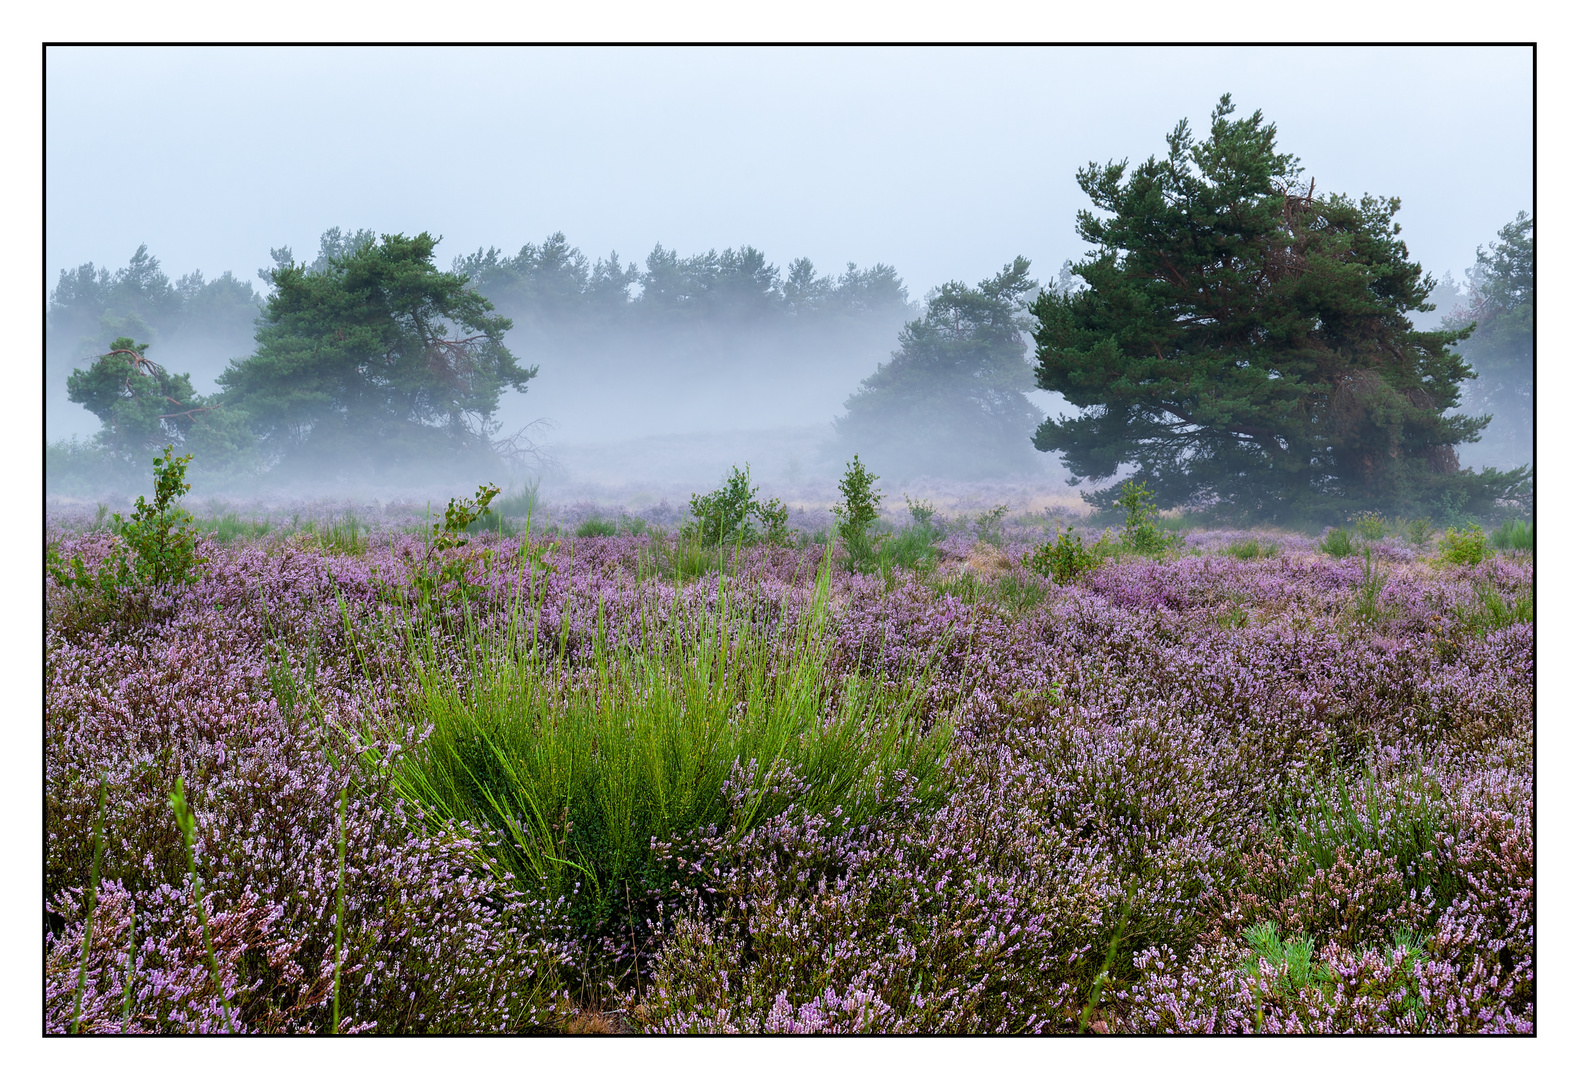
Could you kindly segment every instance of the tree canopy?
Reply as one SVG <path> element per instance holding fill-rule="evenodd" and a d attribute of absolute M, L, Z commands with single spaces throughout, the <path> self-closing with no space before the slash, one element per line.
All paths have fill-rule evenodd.
<path fill-rule="evenodd" d="M 425 232 L 409 238 L 401 234 L 357 238 L 324 256 L 318 267 L 287 261 L 268 272 L 272 287 L 251 357 L 233 362 L 219 379 L 225 402 L 246 414 L 270 456 L 288 463 L 320 463 L 331 458 L 354 470 L 404 471 L 464 456 L 490 453 L 497 429 L 492 417 L 504 389 L 524 390 L 537 369 L 521 367 L 502 341 L 511 320 L 492 314 L 492 303 L 470 288 L 465 274 L 438 271 L 432 263 L 436 239 Z"/>
<path fill-rule="evenodd" d="M 834 423 L 842 452 L 864 453 L 883 474 L 898 477 L 924 475 L 969 479 L 1007 474 L 1036 464 L 1029 440 L 1044 415 L 1025 396 L 1035 386 L 1023 335 L 1030 327 L 1023 313 L 1026 295 L 1038 287 L 1029 274 L 1030 261 L 1018 256 L 995 275 L 973 287 L 953 280 L 928 295 L 926 313 L 902 328 L 899 347 L 846 402 L 847 413 Z"/>
<path fill-rule="evenodd" d="M 1415 331 L 1406 313 L 1425 309 L 1432 285 L 1399 238 L 1399 199 L 1317 192 L 1314 180 L 1303 184 L 1298 159 L 1276 149 L 1276 128 L 1258 112 L 1238 120 L 1226 94 L 1213 111 L 1209 137 L 1197 142 L 1184 120 L 1167 137 L 1168 153 L 1130 170 L 1127 161 L 1087 165 L 1076 178 L 1099 212 L 1079 211 L 1077 231 L 1093 248 L 1073 270 L 1085 286 L 1067 293 L 1045 292 L 1035 301 L 1038 386 L 1062 394 L 1081 414 L 1043 423 L 1035 435 L 1037 449 L 1060 452 L 1075 479 L 1108 479 L 1127 464 L 1168 504 L 1217 506 L 1276 520 L 1328 515 L 1338 509 L 1403 509 L 1433 505 L 1443 497 L 1483 511 L 1519 487 L 1524 474 L 1460 471 L 1454 445 L 1476 439 L 1486 418 L 1452 414 L 1470 367 L 1450 349 L 1464 330 Z M 1087 497 L 1102 506 L 1113 498 L 1110 488 Z"/>
<path fill-rule="evenodd" d="M 190 375 L 172 373 L 148 358 L 149 344 L 120 337 L 86 369 L 75 369 L 67 380 L 69 400 L 82 405 L 100 419 L 102 426 L 94 441 L 117 473 L 140 472 L 147 463 L 147 453 L 172 445 L 202 454 L 211 475 L 249 464 L 251 437 L 240 415 L 193 391 Z"/>
<path fill-rule="evenodd" d="M 65 421 L 60 392 L 72 371 L 109 352 L 116 338 L 129 338 L 155 349 L 166 369 L 179 367 L 206 381 L 218 375 L 228 359 L 250 351 L 262 300 L 250 283 L 226 272 L 211 280 L 196 270 L 172 281 L 145 245 L 140 245 L 125 267 L 115 271 L 89 263 L 61 271 L 46 312 L 46 409 L 50 427 Z"/>

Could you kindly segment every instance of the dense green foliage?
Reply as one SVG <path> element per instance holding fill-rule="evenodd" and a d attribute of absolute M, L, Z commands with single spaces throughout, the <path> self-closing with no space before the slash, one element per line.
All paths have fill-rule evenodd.
<path fill-rule="evenodd" d="M 900 346 L 846 402 L 847 414 L 834 422 L 840 447 L 863 452 L 889 475 L 974 479 L 1022 471 L 1036 463 L 1028 440 L 1044 416 L 1025 396 L 1035 386 L 1023 336 L 1030 326 L 1023 314 L 1025 296 L 1036 288 L 1028 260 L 1018 256 L 997 274 L 972 287 L 958 281 L 948 282 L 928 296 L 925 316 L 906 324 L 900 335 Z"/>
<path fill-rule="evenodd" d="M 1527 522 L 1511 518 L 1502 522 L 1490 536 L 1490 540 L 1494 547 L 1500 550 L 1510 550 L 1534 552 L 1534 527 Z"/>
<path fill-rule="evenodd" d="M 693 494 L 690 500 L 692 519 L 682 530 L 682 539 L 698 539 L 705 545 L 750 544 L 760 539 L 783 544 L 788 538 L 788 509 L 777 497 L 764 502 L 757 499 L 758 488 L 750 485 L 749 463 L 744 471 L 732 466 L 730 474 L 718 489 L 703 495 Z"/>
<path fill-rule="evenodd" d="M 491 314 L 492 304 L 469 288 L 465 275 L 435 270 L 432 261 L 436 239 L 424 232 L 414 237 L 387 235 L 376 243 L 367 238 L 327 257 L 321 269 L 293 263 L 276 268 L 254 356 L 232 364 L 220 378 L 226 402 L 244 411 L 269 455 L 287 467 L 318 468 L 328 457 L 353 470 L 409 477 L 413 469 L 444 461 L 492 456 L 497 426 L 492 417 L 506 388 L 524 391 L 536 368 L 522 368 L 501 340 L 510 320 Z"/>
<path fill-rule="evenodd" d="M 86 369 L 76 369 L 67 380 L 69 400 L 83 405 L 103 423 L 93 443 L 113 468 L 142 460 L 145 453 L 167 444 L 190 449 L 212 461 L 233 464 L 247 461 L 251 438 L 240 415 L 194 393 L 189 374 L 173 374 L 146 357 L 150 345 L 123 336 L 111 342 L 109 350 Z"/>
<path fill-rule="evenodd" d="M 1078 232 L 1094 249 L 1074 270 L 1087 287 L 1067 293 L 1045 292 L 1035 301 L 1038 384 L 1081 408 L 1080 416 L 1044 422 L 1035 436 L 1038 449 L 1060 452 L 1075 478 L 1104 479 L 1129 462 L 1167 504 L 1210 505 L 1276 521 L 1325 516 L 1347 509 L 1433 505 L 1451 493 L 1480 513 L 1520 487 L 1524 473 L 1460 472 L 1453 446 L 1475 438 L 1487 420 L 1451 413 L 1470 367 L 1448 347 L 1465 335 L 1460 330 L 1415 331 L 1406 313 L 1423 308 L 1432 285 L 1398 238 L 1398 200 L 1321 193 L 1299 182 L 1298 159 L 1275 148 L 1276 129 L 1257 112 L 1239 121 L 1226 94 L 1212 113 L 1210 137 L 1197 143 L 1184 120 L 1168 135 L 1168 153 L 1129 170 L 1127 160 L 1082 168 L 1077 179 L 1100 213 L 1079 212 Z M 1099 506 L 1113 497 L 1103 490 L 1090 496 Z"/>
<path fill-rule="evenodd" d="M 1490 557 L 1492 548 L 1480 527 L 1477 525 L 1462 531 L 1452 528 L 1448 528 L 1439 544 L 1440 559 L 1447 564 L 1473 566 Z"/>
<path fill-rule="evenodd" d="M 1102 562 L 1100 556 L 1085 548 L 1081 537 L 1070 528 L 1058 534 L 1056 542 L 1045 542 L 1022 556 L 1022 564 L 1032 572 L 1048 576 L 1058 585 L 1066 585 L 1078 580 Z"/>

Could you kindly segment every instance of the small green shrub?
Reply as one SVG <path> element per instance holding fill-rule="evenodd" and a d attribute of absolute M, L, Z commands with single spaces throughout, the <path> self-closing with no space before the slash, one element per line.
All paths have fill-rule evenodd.
<path fill-rule="evenodd" d="M 1529 523 L 1515 519 L 1507 519 L 1501 523 L 1489 538 L 1491 543 L 1497 549 L 1530 552 L 1534 550 L 1534 528 Z"/>
<path fill-rule="evenodd" d="M 1451 527 L 1447 529 L 1443 539 L 1439 543 L 1439 558 L 1445 564 L 1467 566 L 1477 565 L 1491 554 L 1491 548 L 1479 525 L 1474 525 L 1463 531 Z"/>
<path fill-rule="evenodd" d="M 1120 498 L 1114 502 L 1125 510 L 1125 521 L 1121 541 L 1125 550 L 1148 557 L 1160 556 L 1183 547 L 1182 536 L 1162 530 L 1157 524 L 1159 513 L 1152 493 L 1144 482 L 1127 481 L 1122 485 Z"/>
<path fill-rule="evenodd" d="M 1244 930 L 1244 937 L 1252 952 L 1244 964 L 1246 972 L 1257 979 L 1260 975 L 1260 961 L 1264 960 L 1280 970 L 1277 985 L 1259 988 L 1262 994 L 1270 996 L 1294 996 L 1311 983 L 1330 984 L 1334 978 L 1331 968 L 1324 964 L 1313 966 L 1314 942 L 1310 936 L 1292 937 L 1286 941 L 1282 939 L 1274 923 L 1265 922 Z"/>
<path fill-rule="evenodd" d="M 1079 579 L 1101 563 L 1102 559 L 1093 552 L 1086 549 L 1081 539 L 1072 528 L 1060 533 L 1055 532 L 1056 542 L 1044 543 L 1022 557 L 1022 563 L 1034 573 L 1050 577 L 1057 585 L 1067 585 Z"/>
<path fill-rule="evenodd" d="M 705 544 L 716 546 L 752 544 L 760 540 L 782 544 L 790 542 L 787 525 L 788 509 L 778 498 L 762 502 L 755 498 L 759 489 L 749 484 L 749 463 L 744 472 L 734 466 L 720 488 L 704 495 L 693 494 L 690 501 L 692 520 L 681 528 L 682 536 L 699 538 Z"/>
<path fill-rule="evenodd" d="M 1355 519 L 1356 530 L 1363 541 L 1372 542 L 1381 540 L 1386 535 L 1386 521 L 1378 512 L 1370 511 L 1361 514 Z"/>
<path fill-rule="evenodd" d="M 983 543 L 996 548 L 1002 545 L 1002 527 L 1009 508 L 1003 504 L 999 504 L 989 511 L 985 512 L 978 517 L 976 524 L 977 537 Z"/>
<path fill-rule="evenodd" d="M 1441 507 L 1444 525 L 1450 528 L 1465 530 L 1476 525 L 1472 518 L 1463 511 L 1468 498 L 1464 491 L 1448 491 L 1443 493 L 1439 503 Z"/>
<path fill-rule="evenodd" d="M 840 536 L 848 543 L 852 538 L 866 534 L 878 519 L 878 508 L 882 495 L 874 486 L 879 477 L 865 468 L 855 454 L 848 466 L 838 486 L 843 500 L 831 509 L 838 519 Z"/>
<path fill-rule="evenodd" d="M 1433 532 L 1433 523 L 1431 518 L 1427 516 L 1410 520 L 1404 524 L 1403 531 L 1411 544 L 1420 545 L 1427 543 Z"/>
<path fill-rule="evenodd" d="M 776 497 L 756 506 L 756 513 L 762 527 L 762 539 L 767 543 L 779 545 L 789 544 L 792 540 L 788 526 L 788 507 Z"/>
<path fill-rule="evenodd" d="M 470 585 L 465 578 L 465 567 L 459 560 L 448 557 L 448 553 L 469 544 L 467 528 L 488 514 L 491 502 L 500 493 L 497 485 L 480 485 L 473 498 L 451 498 L 442 519 L 431 524 L 431 533 L 422 559 L 412 570 L 411 584 L 422 604 L 432 605 L 446 584 L 455 586 L 454 596 L 471 597 L 482 587 Z"/>
<path fill-rule="evenodd" d="M 1354 553 L 1355 547 L 1351 536 L 1347 529 L 1340 527 L 1333 527 L 1328 530 L 1317 546 L 1319 550 L 1336 558 L 1342 558 Z"/>
<path fill-rule="evenodd" d="M 915 526 L 928 529 L 932 528 L 937 509 L 927 500 L 912 501 L 906 493 L 905 498 L 906 505 Z"/>
<path fill-rule="evenodd" d="M 871 532 L 878 519 L 878 508 L 882 495 L 874 486 L 879 477 L 866 469 L 855 454 L 839 484 L 843 500 L 831 509 L 838 519 L 839 535 L 845 546 L 846 565 L 851 571 L 876 566 L 877 546 Z"/>
<path fill-rule="evenodd" d="M 152 459 L 155 476 L 155 498 L 151 505 L 139 494 L 130 520 L 117 513 L 113 518 L 117 539 L 113 548 L 93 573 L 88 571 L 80 555 L 67 564 L 53 548 L 46 550 L 46 571 L 58 585 L 95 592 L 107 602 L 126 590 L 139 586 L 153 587 L 190 584 L 199 580 L 205 559 L 197 553 L 198 531 L 194 528 L 192 515 L 175 504 L 192 486 L 183 479 L 192 455 L 175 458 L 169 445 L 161 458 Z"/>

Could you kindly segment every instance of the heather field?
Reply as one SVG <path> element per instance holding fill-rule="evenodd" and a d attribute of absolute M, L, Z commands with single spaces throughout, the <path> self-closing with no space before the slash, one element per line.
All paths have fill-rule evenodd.
<path fill-rule="evenodd" d="M 854 552 L 810 510 L 793 508 L 758 542 L 708 547 L 670 522 L 603 507 L 523 519 L 502 497 L 492 532 L 430 525 L 421 505 L 199 513 L 195 580 L 112 589 L 46 582 L 45 1027 L 114 1032 L 1531 1032 L 1535 1024 L 1533 582 L 1532 545 L 1369 520 L 1361 535 L 1149 527 L 1139 537 L 1035 514 L 917 512 Z M 52 552 L 94 573 L 125 543 L 92 505 L 55 502 L 45 524 Z"/>

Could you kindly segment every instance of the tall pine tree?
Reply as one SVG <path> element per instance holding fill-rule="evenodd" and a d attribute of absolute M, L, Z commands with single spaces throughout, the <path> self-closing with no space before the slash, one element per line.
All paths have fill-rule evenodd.
<path fill-rule="evenodd" d="M 1399 238 L 1398 200 L 1319 193 L 1313 180 L 1303 184 L 1298 159 L 1276 149 L 1276 129 L 1258 112 L 1238 121 L 1226 94 L 1212 113 L 1210 136 L 1197 143 L 1184 120 L 1168 135 L 1168 153 L 1130 170 L 1126 161 L 1082 168 L 1077 179 L 1098 210 L 1077 215 L 1078 232 L 1095 249 L 1073 269 L 1086 287 L 1067 293 L 1044 292 L 1035 303 L 1038 386 L 1061 394 L 1082 411 L 1075 418 L 1045 421 L 1035 436 L 1037 449 L 1061 452 L 1074 478 L 1102 480 L 1131 464 L 1166 504 L 1212 506 L 1271 520 L 1319 519 L 1357 510 L 1405 511 L 1434 508 L 1442 500 L 1480 512 L 1522 489 L 1524 472 L 1462 471 L 1453 446 L 1477 438 L 1486 418 L 1451 414 L 1470 367 L 1450 349 L 1463 330 L 1415 331 L 1406 313 L 1425 308 L 1432 285 Z M 1111 488 L 1088 497 L 1102 506 L 1112 500 Z"/>

